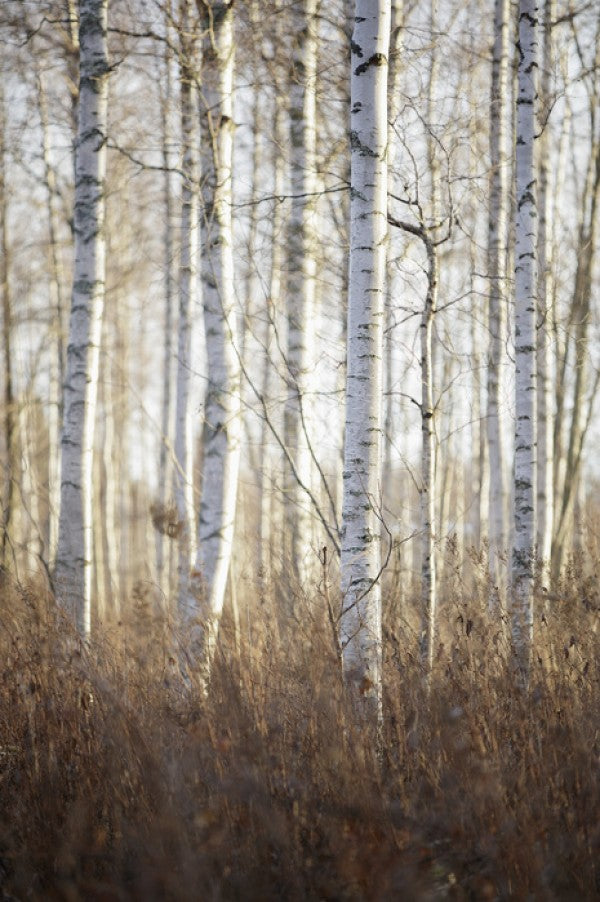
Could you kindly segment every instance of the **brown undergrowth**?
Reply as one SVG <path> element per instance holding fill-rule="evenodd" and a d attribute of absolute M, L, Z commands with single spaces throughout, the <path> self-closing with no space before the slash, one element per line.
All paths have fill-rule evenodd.
<path fill-rule="evenodd" d="M 528 695 L 516 693 L 507 677 L 502 626 L 487 616 L 479 592 L 465 599 L 455 578 L 442 600 L 440 644 L 430 693 L 424 689 L 410 616 L 397 618 L 388 598 L 385 650 L 385 720 L 379 750 L 351 712 L 342 690 L 330 629 L 315 600 L 292 623 L 278 624 L 268 603 L 239 598 L 249 609 L 236 644 L 226 618 L 209 698 L 179 679 L 169 626 L 149 609 L 133 613 L 129 621 L 97 635 L 89 648 L 82 647 L 43 590 L 2 585 L 0 607 L 0 886 L 3 899 L 182 900 L 592 899 L 600 896 L 600 718 L 598 614 L 593 584 L 579 577 L 575 566 L 561 596 L 549 602 L 551 613 L 538 619 L 534 674 Z"/>

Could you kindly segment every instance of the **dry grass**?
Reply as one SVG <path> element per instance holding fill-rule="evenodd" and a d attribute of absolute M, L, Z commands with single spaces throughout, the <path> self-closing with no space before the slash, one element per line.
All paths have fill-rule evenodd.
<path fill-rule="evenodd" d="M 222 649 L 208 700 L 176 678 L 166 625 L 147 610 L 112 633 L 100 635 L 89 649 L 80 649 L 54 607 L 39 590 L 2 586 L 0 610 L 0 886 L 4 899 L 284 900 L 433 899 L 591 899 L 600 896 L 600 718 L 598 614 L 592 584 L 578 577 L 575 565 L 547 625 L 540 626 L 533 685 L 527 698 L 515 693 L 505 673 L 502 632 L 486 618 L 480 598 L 463 598 L 455 579 L 442 607 L 444 626 L 431 697 L 426 695 L 414 656 L 414 635 L 390 616 L 386 633 L 385 724 L 379 756 L 369 735 L 353 717 L 342 692 L 329 628 L 317 617 L 281 629 L 267 604 L 252 601 L 251 633 L 243 628 L 239 655 L 224 623 Z"/>

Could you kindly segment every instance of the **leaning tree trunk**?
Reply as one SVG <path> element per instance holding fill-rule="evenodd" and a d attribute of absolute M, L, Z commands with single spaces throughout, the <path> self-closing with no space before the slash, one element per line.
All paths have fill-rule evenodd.
<path fill-rule="evenodd" d="M 204 630 L 201 669 L 208 680 L 215 650 L 232 552 L 241 443 L 240 370 L 237 317 L 234 288 L 232 194 L 234 41 L 232 2 L 205 3 L 209 34 L 203 57 L 203 92 L 206 105 L 205 142 L 210 142 L 204 181 L 204 211 L 206 219 L 206 245 L 204 249 L 203 292 L 208 378 L 205 406 L 203 445 L 203 478 L 196 568 L 201 577 L 205 603 L 201 612 Z"/>
<path fill-rule="evenodd" d="M 74 619 L 81 634 L 89 635 L 91 627 L 91 588 L 93 533 L 92 512 L 92 464 L 102 316 L 104 301 L 105 255 L 104 223 L 105 211 L 105 177 L 108 79 L 109 69 L 107 50 L 107 0 L 79 0 L 79 33 L 80 55 L 78 130 L 75 151 L 75 208 L 74 213 L 75 259 L 64 394 L 64 413 L 61 443 L 62 452 L 61 501 L 55 580 L 55 589 L 66 610 Z"/>
<path fill-rule="evenodd" d="M 312 489 L 313 463 L 310 448 L 312 409 L 314 405 L 313 381 L 315 329 L 315 301 L 316 267 L 314 227 L 316 184 L 316 0 L 304 0 L 293 10 L 294 54 L 290 88 L 290 128 L 292 205 L 288 234 L 289 273 L 287 291 L 289 300 L 287 365 L 288 394 L 285 415 L 285 442 L 295 464 L 295 473 L 288 472 L 286 495 L 287 531 L 291 541 L 291 563 L 295 574 L 301 584 L 310 579 L 312 551 L 311 532 L 313 513 L 307 488 Z"/>
<path fill-rule="evenodd" d="M 508 171 L 509 107 L 508 103 L 510 56 L 509 41 L 510 0 L 496 0 L 495 5 L 490 118 L 490 208 L 488 224 L 489 322 L 489 347 L 487 387 L 487 421 L 489 468 L 489 567 L 492 584 L 494 604 L 503 595 L 504 581 L 500 560 L 507 548 L 508 537 L 505 513 L 506 485 L 501 413 L 503 372 L 508 360 L 506 353 L 507 329 L 507 270 L 508 202 Z"/>
<path fill-rule="evenodd" d="M 536 533 L 535 504 L 536 452 L 536 356 L 537 272 L 537 218 L 536 175 L 534 161 L 534 140 L 536 131 L 537 25 L 537 0 L 520 0 L 518 50 L 519 55 L 516 145 L 515 274 L 515 397 L 514 542 L 512 562 L 512 640 L 519 677 L 526 683 L 529 675 L 533 626 L 534 568 Z"/>
<path fill-rule="evenodd" d="M 379 716 L 381 709 L 381 673 L 382 663 L 379 523 L 382 434 L 381 425 L 383 304 L 384 300 L 387 232 L 387 77 L 390 30 L 390 8 L 387 0 L 356 0 L 354 30 L 351 45 L 351 220 L 348 311 L 346 404 L 341 578 L 343 599 L 340 630 L 344 677 L 347 684 L 374 717 Z"/>

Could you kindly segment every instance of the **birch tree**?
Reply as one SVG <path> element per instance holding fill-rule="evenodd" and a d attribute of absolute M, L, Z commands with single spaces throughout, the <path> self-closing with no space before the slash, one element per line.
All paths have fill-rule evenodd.
<path fill-rule="evenodd" d="M 276 347 L 281 316 L 283 252 L 282 236 L 284 215 L 281 202 L 276 199 L 272 211 L 271 255 L 269 279 L 269 292 L 265 320 L 264 355 L 261 379 L 261 393 L 266 405 L 275 395 L 280 381 L 271 356 Z M 261 504 L 259 538 L 259 549 L 260 569 L 263 586 L 268 585 L 272 570 L 271 565 L 272 537 L 282 525 L 278 520 L 274 494 L 277 466 L 281 461 L 280 455 L 271 447 L 271 428 L 264 415 L 261 421 L 261 436 L 262 464 L 260 474 L 260 494 Z M 274 197 L 279 198 L 285 194 L 285 159 L 280 150 L 285 143 L 286 118 L 281 95 L 277 84 L 274 99 L 274 112 L 272 158 Z"/>
<path fill-rule="evenodd" d="M 48 564 L 54 566 L 58 536 L 58 523 L 60 507 L 60 443 L 62 404 L 61 389 L 64 379 L 63 300 L 61 270 L 58 248 L 59 225 L 56 207 L 56 180 L 50 157 L 49 126 L 46 93 L 42 72 L 37 74 L 37 83 L 42 142 L 42 156 L 48 216 L 49 260 L 49 282 L 48 287 L 51 315 L 50 332 L 49 390 L 48 427 L 49 434 L 48 487 L 49 517 L 48 542 Z"/>
<path fill-rule="evenodd" d="M 171 51 L 168 40 L 165 46 L 164 63 L 164 94 L 161 99 L 163 128 L 162 135 L 162 144 L 164 215 L 165 219 L 163 236 L 164 258 L 164 336 L 163 363 L 163 386 L 161 402 L 161 440 L 159 452 L 159 504 L 162 513 L 168 502 L 168 494 L 171 483 L 168 450 L 172 433 L 172 393 L 174 310 L 173 247 L 173 181 L 171 172 L 172 116 L 171 108 L 173 87 Z M 157 529 L 156 542 L 156 557 L 158 581 L 165 586 L 164 573 L 166 568 L 164 533 L 164 529 Z M 170 39 L 169 16 L 165 16 L 166 38 Z"/>
<path fill-rule="evenodd" d="M 78 126 L 75 150 L 75 207 L 74 212 L 75 256 L 64 395 L 64 413 L 61 441 L 62 458 L 60 519 L 55 576 L 55 588 L 68 613 L 74 618 L 80 633 L 89 636 L 91 625 L 92 504 L 92 461 L 102 316 L 104 303 L 105 247 L 104 233 L 108 79 L 109 69 L 107 46 L 107 0 L 79 0 L 79 39 L 80 53 Z"/>
<path fill-rule="evenodd" d="M 4 414 L 3 419 L 4 436 L 6 451 L 6 471 L 7 477 L 2 488 L 3 501 L 1 556 L 3 565 L 7 567 L 11 554 L 10 545 L 15 502 L 15 491 L 17 468 L 16 445 L 16 409 L 13 382 L 12 322 L 13 318 L 11 287 L 9 279 L 9 250 L 7 220 L 8 212 L 8 189 L 6 175 L 7 141 L 6 137 L 7 127 L 3 85 L 0 83 L 0 284 L 2 311 L 3 393 Z"/>
<path fill-rule="evenodd" d="M 598 132 L 600 119 L 600 11 L 598 9 L 593 34 L 593 55 L 590 61 L 583 54 L 580 41 L 576 41 L 582 79 L 587 94 L 590 144 L 587 165 L 579 199 L 576 253 L 577 261 L 565 332 L 565 340 L 558 366 L 554 444 L 555 521 L 552 548 L 552 576 L 554 580 L 558 578 L 567 548 L 567 540 L 572 531 L 579 482 L 581 475 L 585 439 L 592 419 L 594 398 L 600 382 L 600 372 L 596 371 L 594 379 L 590 380 L 590 330 L 592 315 L 593 279 L 598 243 L 600 196 L 600 137 Z M 574 376 L 569 392 L 569 364 L 572 360 Z"/>
<path fill-rule="evenodd" d="M 536 357 L 537 273 L 537 219 L 536 174 L 534 160 L 534 141 L 536 129 L 538 46 L 537 41 L 538 9 L 536 0 L 519 0 L 517 121 L 515 159 L 516 167 L 515 254 L 515 394 L 514 539 L 512 565 L 512 640 L 517 665 L 522 679 L 528 679 L 533 628 L 533 585 L 536 533 L 535 506 L 536 450 Z"/>
<path fill-rule="evenodd" d="M 422 235 L 426 247 L 428 262 L 428 275 L 427 293 L 420 324 L 421 386 L 421 400 L 422 464 L 420 494 L 422 541 L 421 579 L 422 613 L 421 638 L 421 659 L 428 673 L 432 668 L 435 639 L 437 598 L 436 585 L 435 530 L 435 488 L 436 480 L 433 381 L 432 336 L 434 318 L 437 302 L 438 272 L 436 251 L 430 236 L 423 230 Z"/>
<path fill-rule="evenodd" d="M 398 288 L 397 269 L 391 253 L 392 241 L 390 241 L 387 263 L 387 297 L 384 348 L 385 397 L 383 471 L 383 486 L 386 493 L 391 491 L 392 479 L 392 460 L 394 408 L 393 399 L 394 371 L 393 339 L 394 301 Z M 391 39 L 389 57 L 388 114 L 389 118 L 388 133 L 388 174 L 391 194 L 396 190 L 392 181 L 394 177 L 398 154 L 398 140 L 395 130 L 400 112 L 404 22 L 404 0 L 393 0 L 391 7 Z"/>
<path fill-rule="evenodd" d="M 310 571 L 312 510 L 305 487 L 311 488 L 313 467 L 310 449 L 311 411 L 314 404 L 314 392 L 311 384 L 314 365 L 316 268 L 314 226 L 316 196 L 316 18 L 317 0 L 303 0 L 292 9 L 294 38 L 293 63 L 290 88 L 290 126 L 292 206 L 288 229 L 289 273 L 287 290 L 288 302 L 288 345 L 287 349 L 288 393 L 285 416 L 285 440 L 295 465 L 295 474 L 288 474 L 287 501 L 287 529 L 291 539 L 291 558 L 295 573 L 301 584 L 307 581 Z"/>
<path fill-rule="evenodd" d="M 191 602 L 189 579 L 195 552 L 195 524 L 193 478 L 192 418 L 190 409 L 192 324 L 198 248 L 198 200 L 196 154 L 196 120 L 197 110 L 194 65 L 195 43 L 192 20 L 192 5 L 190 0 L 183 0 L 181 7 L 180 85 L 182 154 L 181 229 L 179 276 L 179 304 L 176 387 L 174 497 L 179 527 L 178 544 L 178 606 L 185 619 Z"/>
<path fill-rule="evenodd" d="M 552 23 L 556 16 L 556 0 L 545 0 L 543 32 L 543 60 L 540 83 L 541 101 L 544 105 L 545 115 L 539 142 L 538 158 L 539 183 L 538 288 L 537 362 L 537 555 L 541 565 L 541 576 L 546 579 L 549 573 L 553 527 L 553 376 L 554 351 L 552 321 L 552 224 L 551 219 L 552 211 L 551 194 L 549 188 L 550 130 L 550 81 L 553 57 L 552 50 Z"/>
<path fill-rule="evenodd" d="M 206 164 L 203 168 L 203 202 L 206 238 L 204 249 L 203 294 L 208 383 L 205 401 L 203 444 L 203 474 L 196 568 L 202 580 L 204 598 L 201 613 L 204 628 L 201 664 L 208 677 L 215 650 L 219 623 L 223 608 L 232 550 L 241 446 L 240 377 L 237 313 L 235 304 L 232 215 L 233 96 L 234 51 L 232 2 L 207 2 L 203 3 L 208 35 L 203 54 L 203 88 Z"/>
<path fill-rule="evenodd" d="M 420 235 L 427 253 L 427 291 L 420 324 L 421 424 L 422 443 L 421 450 L 421 475 L 420 498 L 422 538 L 421 578 L 422 618 L 420 644 L 421 660 L 429 674 L 432 668 L 435 640 L 437 613 L 436 509 L 436 446 L 434 390 L 433 329 L 437 306 L 438 284 L 438 264 L 436 244 L 427 230 L 421 213 Z M 427 117 L 428 121 L 427 150 L 430 185 L 430 202 L 432 223 L 434 229 L 440 218 L 440 171 L 437 148 L 434 134 L 435 106 L 439 69 L 439 56 L 434 36 L 438 26 L 438 0 L 431 0 L 430 9 L 431 54 L 427 98 Z M 444 527 L 441 521 L 440 530 Z"/>
<path fill-rule="evenodd" d="M 356 0 L 354 29 L 351 44 L 351 213 L 349 284 L 343 514 L 341 559 L 342 607 L 340 631 L 345 681 L 374 714 L 381 709 L 381 626 L 380 550 L 378 520 L 381 466 L 382 334 L 383 330 L 387 226 L 387 77 L 390 30 L 390 4 L 384 0 Z"/>
<path fill-rule="evenodd" d="M 488 309 L 489 343 L 487 377 L 487 427 L 490 479 L 489 484 L 489 565 L 491 582 L 502 595 L 503 579 L 499 557 L 506 551 L 508 540 L 505 510 L 507 488 L 502 433 L 502 392 L 503 370 L 506 364 L 507 314 L 508 173 L 509 109 L 508 99 L 510 58 L 509 43 L 510 0 L 494 0 L 494 38 L 492 64 L 490 118 L 490 201 L 488 225 L 488 249 L 489 305 Z"/>

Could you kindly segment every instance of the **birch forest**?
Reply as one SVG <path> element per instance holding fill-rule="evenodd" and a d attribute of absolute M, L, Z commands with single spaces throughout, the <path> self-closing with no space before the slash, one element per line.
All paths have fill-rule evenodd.
<path fill-rule="evenodd" d="M 5 900 L 581 900 L 600 898 L 600 430 L 600 7 L 583 0 L 2 0 L 0 15 L 0 895 Z"/>

